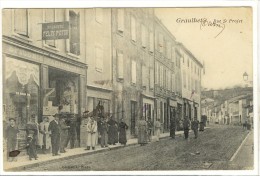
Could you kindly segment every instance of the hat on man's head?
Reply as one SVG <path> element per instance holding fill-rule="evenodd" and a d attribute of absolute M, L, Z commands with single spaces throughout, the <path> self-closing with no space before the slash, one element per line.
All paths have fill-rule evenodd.
<path fill-rule="evenodd" d="M 16 121 L 16 119 L 11 117 L 10 119 L 9 117 L 9 121 L 13 120 Z"/>

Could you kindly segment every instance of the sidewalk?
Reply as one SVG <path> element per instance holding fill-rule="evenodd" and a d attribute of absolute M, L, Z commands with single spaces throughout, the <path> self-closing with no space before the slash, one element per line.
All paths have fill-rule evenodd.
<path fill-rule="evenodd" d="M 245 139 L 244 143 L 242 143 L 240 148 L 238 150 L 234 157 L 231 159 L 233 159 L 230 164 L 232 168 L 233 167 L 236 166 L 236 168 L 239 167 L 239 168 L 248 170 L 249 169 L 253 169 L 254 165 L 254 152 L 253 148 L 254 142 L 254 135 L 252 130 L 246 139 Z"/>
<path fill-rule="evenodd" d="M 124 146 L 120 144 L 115 144 L 117 145 L 109 145 L 109 147 L 105 148 L 101 148 L 100 144 L 96 146 L 96 150 L 83 150 L 86 148 L 80 147 L 82 148 L 67 149 L 67 153 L 63 153 L 59 156 L 52 156 L 52 154 L 38 154 L 38 160 L 29 160 L 27 155 L 23 156 L 18 156 L 18 160 L 15 162 L 5 162 L 4 165 L 4 170 L 7 171 L 19 171 L 27 169 L 48 163 L 48 164 L 51 163 L 64 160 L 71 159 L 83 156 L 90 155 L 95 153 L 99 153 L 120 148 L 123 148 Z M 128 139 L 126 147 L 127 146 L 129 146 L 138 144 L 137 138 L 132 138 L 134 139 Z M 169 137 L 171 135 L 168 133 L 161 133 L 160 135 L 160 139 Z M 179 136 L 183 135 L 183 131 L 176 131 L 176 135 Z M 155 136 L 152 136 L 152 142 L 155 142 Z M 192 129 L 191 131 L 190 129 L 190 133 L 193 133 Z"/>

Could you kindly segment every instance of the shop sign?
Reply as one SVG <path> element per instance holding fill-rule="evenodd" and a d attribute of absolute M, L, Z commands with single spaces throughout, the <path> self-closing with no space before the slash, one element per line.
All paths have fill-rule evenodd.
<path fill-rule="evenodd" d="M 69 39 L 69 22 L 67 21 L 63 22 L 62 22 L 44 23 L 42 25 L 42 40 L 50 40 L 65 39 Z"/>

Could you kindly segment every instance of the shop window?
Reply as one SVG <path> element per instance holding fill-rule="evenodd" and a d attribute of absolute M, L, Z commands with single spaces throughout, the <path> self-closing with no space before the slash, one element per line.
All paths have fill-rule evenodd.
<path fill-rule="evenodd" d="M 136 84 L 136 78 L 137 74 L 136 61 L 134 60 L 132 60 L 131 69 L 131 80 L 133 84 Z"/>
<path fill-rule="evenodd" d="M 39 66 L 29 63 L 15 59 L 10 58 L 6 58 L 5 63 L 5 68 L 9 68 L 5 72 L 4 96 L 3 103 L 7 109 L 5 111 L 6 119 L 12 118 L 16 118 L 17 122 L 19 128 L 24 128 L 27 123 L 32 115 L 38 116 L 39 94 Z"/>
<path fill-rule="evenodd" d="M 100 72 L 103 72 L 103 48 L 98 46 L 96 46 L 95 49 L 95 54 L 96 66 L 96 70 Z"/>
<path fill-rule="evenodd" d="M 117 9 L 117 30 L 122 33 L 124 32 L 124 9 Z"/>
<path fill-rule="evenodd" d="M 29 23 L 29 18 L 28 9 L 14 9 L 14 32 L 25 37 L 29 37 L 28 27 Z"/>
<path fill-rule="evenodd" d="M 48 23 L 55 22 L 55 15 L 56 17 L 55 13 L 55 9 L 46 9 L 44 10 L 44 14 L 45 22 Z M 55 40 L 45 40 L 45 44 L 52 47 L 56 47 L 56 45 Z"/>
<path fill-rule="evenodd" d="M 95 8 L 95 18 L 98 23 L 102 24 L 103 22 L 103 9 L 101 8 Z"/>
<path fill-rule="evenodd" d="M 123 53 L 119 52 L 117 54 L 117 71 L 118 79 L 123 79 L 124 77 L 124 57 Z"/>
<path fill-rule="evenodd" d="M 136 42 L 136 20 L 132 15 L 131 17 L 131 37 L 132 41 Z"/>
<path fill-rule="evenodd" d="M 141 28 L 141 32 L 142 38 L 141 36 L 142 42 L 142 47 L 145 48 L 146 48 L 146 39 L 147 31 L 146 33 L 146 28 L 142 23 Z"/>
<path fill-rule="evenodd" d="M 149 41 L 150 39 L 149 44 L 149 50 L 152 54 L 154 51 L 154 39 L 153 32 L 150 32 L 149 37 Z"/>
<path fill-rule="evenodd" d="M 70 30 L 69 51 L 71 53 L 78 56 L 79 54 L 80 56 L 80 15 L 79 11 L 77 14 L 75 11 L 70 10 L 69 13 Z"/>

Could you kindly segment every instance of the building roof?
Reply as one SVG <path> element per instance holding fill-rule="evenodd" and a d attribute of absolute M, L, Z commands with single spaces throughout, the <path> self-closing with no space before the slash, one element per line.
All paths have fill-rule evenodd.
<path fill-rule="evenodd" d="M 191 53 L 191 51 L 186 48 L 182 43 L 178 42 L 177 45 L 178 45 L 184 49 L 186 53 L 188 53 L 197 64 L 202 68 L 203 68 L 203 64 Z"/>

